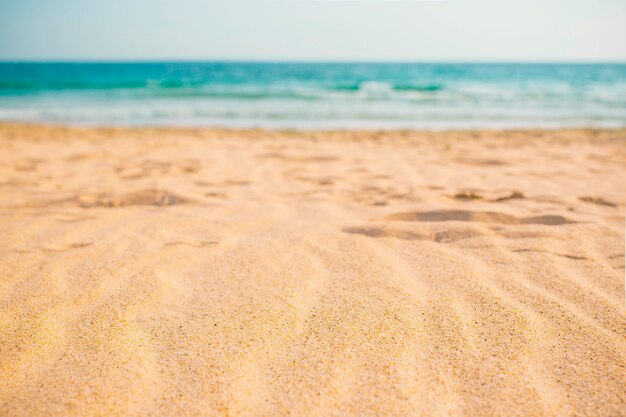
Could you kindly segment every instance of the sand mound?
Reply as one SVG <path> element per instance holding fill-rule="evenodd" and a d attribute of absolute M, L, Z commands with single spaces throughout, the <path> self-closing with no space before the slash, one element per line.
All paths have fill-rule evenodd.
<path fill-rule="evenodd" d="M 155 189 L 148 189 L 127 193 L 120 195 L 109 195 L 105 193 L 87 194 L 78 195 L 75 199 L 76 203 L 81 207 L 85 208 L 98 207 L 112 207 L 139 206 L 143 205 L 148 206 L 168 206 L 188 203 L 192 200 L 187 199 L 165 190 Z"/>

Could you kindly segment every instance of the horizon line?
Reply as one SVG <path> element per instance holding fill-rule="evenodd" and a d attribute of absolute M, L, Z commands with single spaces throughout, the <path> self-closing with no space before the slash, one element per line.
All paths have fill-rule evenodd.
<path fill-rule="evenodd" d="M 422 60 L 390 59 L 358 59 L 346 60 L 324 59 L 286 59 L 274 58 L 252 59 L 230 58 L 156 58 L 136 59 L 114 58 L 102 58 L 74 59 L 70 58 L 38 59 L 8 59 L 0 58 L 0 64 L 22 63 L 45 64 L 96 64 L 100 63 L 119 64 L 166 63 L 247 63 L 270 64 L 626 64 L 626 59 L 603 60 L 597 59 L 569 59 L 557 60 L 535 59 L 512 59 L 508 60 L 480 59 L 426 59 Z"/>

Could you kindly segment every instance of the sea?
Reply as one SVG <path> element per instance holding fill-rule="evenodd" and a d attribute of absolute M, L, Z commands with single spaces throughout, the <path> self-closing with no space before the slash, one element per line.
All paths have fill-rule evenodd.
<path fill-rule="evenodd" d="M 81 63 L 75 62 L 37 63 L 0 62 L 0 121 L 10 121 L 99 126 L 200 126 L 246 128 L 323 129 L 447 129 L 558 128 L 580 127 L 609 128 L 626 127 L 626 64 L 396 63 L 291 63 L 269 62 L 203 62 Z"/>

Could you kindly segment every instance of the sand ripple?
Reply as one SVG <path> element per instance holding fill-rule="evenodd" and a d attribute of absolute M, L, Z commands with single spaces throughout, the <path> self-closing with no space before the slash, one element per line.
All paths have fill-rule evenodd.
<path fill-rule="evenodd" d="M 0 416 L 144 416 L 289 416 L 512 416 L 626 416 L 626 318 L 624 314 L 624 178 L 626 174 L 626 132 L 620 131 L 413 133 L 332 132 L 311 134 L 283 132 L 154 129 L 100 130 L 0 125 L 0 263 Z"/>

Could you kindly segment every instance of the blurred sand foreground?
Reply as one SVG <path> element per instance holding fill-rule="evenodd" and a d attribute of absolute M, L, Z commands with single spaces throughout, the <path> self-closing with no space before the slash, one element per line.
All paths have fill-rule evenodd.
<path fill-rule="evenodd" d="M 221 416 L 399 416 L 626 415 L 626 320 L 624 312 L 624 209 L 626 201 L 626 131 L 486 132 L 411 133 L 407 132 L 291 132 L 161 129 L 87 129 L 1 124 L 0 133 L 0 416 Z"/>

